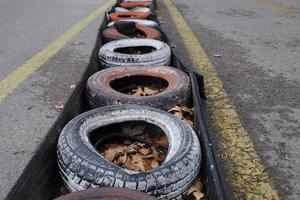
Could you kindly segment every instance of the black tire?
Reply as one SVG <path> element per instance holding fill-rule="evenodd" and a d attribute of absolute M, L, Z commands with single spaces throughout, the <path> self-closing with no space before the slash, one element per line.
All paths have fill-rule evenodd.
<path fill-rule="evenodd" d="M 120 66 L 129 66 L 146 65 L 148 66 L 161 65 L 161 66 L 170 64 L 171 56 L 171 50 L 169 46 L 165 43 L 157 40 L 149 39 L 121 39 L 123 40 L 118 40 L 110 42 L 101 47 L 99 51 L 99 56 L 102 66 L 106 68 Z M 146 53 L 138 54 L 132 54 L 115 52 L 116 49 L 135 47 L 144 47 L 146 46 L 151 47 L 155 49 L 154 51 Z"/>
<path fill-rule="evenodd" d="M 147 67 L 149 66 L 134 66 L 132 67 L 118 67 L 101 70 L 90 77 L 87 82 L 86 93 L 90 107 L 93 108 L 109 105 L 132 104 L 144 105 L 167 110 L 177 105 L 188 105 L 191 100 L 191 89 L 189 77 L 183 72 L 177 69 L 171 67 L 161 66 Z M 166 88 L 159 93 L 151 96 L 135 96 L 121 93 L 122 89 L 119 88 L 120 86 L 129 90 L 133 87 L 137 87 L 137 85 L 153 85 L 153 83 L 162 83 L 159 85 L 165 84 Z"/>
<path fill-rule="evenodd" d="M 121 187 L 147 193 L 160 199 L 181 199 L 196 177 L 200 167 L 201 156 L 200 145 L 197 136 L 191 127 L 184 122 L 173 116 L 163 111 L 149 107 L 133 105 L 124 105 L 120 106 L 109 106 L 92 110 L 82 114 L 76 117 L 67 124 L 62 131 L 59 138 L 57 150 L 58 156 L 58 165 L 63 179 L 67 187 L 72 191 L 85 190 L 83 189 L 102 187 Z M 90 142 L 88 136 L 90 132 L 100 127 L 111 124 L 125 122 L 128 121 L 144 121 L 155 125 L 163 129 L 169 141 L 169 149 L 165 160 L 162 165 L 154 169 L 143 172 L 136 172 L 122 168 L 108 161 L 99 153 L 95 149 Z"/>

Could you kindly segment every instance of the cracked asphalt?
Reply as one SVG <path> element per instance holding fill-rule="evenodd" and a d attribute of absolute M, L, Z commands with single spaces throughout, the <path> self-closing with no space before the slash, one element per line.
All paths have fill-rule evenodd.
<path fill-rule="evenodd" d="M 254 1 L 220 0 L 205 1 L 201 0 L 173 0 L 175 4 L 187 21 L 215 67 L 226 91 L 236 107 L 243 125 L 249 134 L 261 159 L 282 199 L 300 199 L 300 60 L 300 2 L 296 0 L 258 0 Z M 0 149 L 0 200 L 4 197 L 17 179 L 59 113 L 55 106 L 60 101 L 65 101 L 72 90 L 70 86 L 75 84 L 87 64 L 96 36 L 101 16 L 75 37 L 62 49 L 24 82 L 9 96 L 0 104 L 0 128 L 1 132 Z M 62 1 L 31 0 L 27 1 L 15 0 L 5 0 L 0 3 L 0 81 L 4 78 L 27 60 L 37 53 L 65 31 L 106 1 L 87 0 Z M 169 16 L 164 10 L 159 10 L 159 14 L 166 23 L 162 24 L 164 29 L 172 39 L 172 43 L 176 44 L 175 50 L 186 63 L 191 63 Z M 217 135 L 211 134 L 217 147 L 219 159 L 229 184 L 229 189 L 233 194 L 234 190 L 230 184 L 230 176 L 225 169 L 230 165 L 222 156 L 222 149 L 217 145 L 219 139 Z M 214 128 L 211 124 L 209 133 L 214 133 Z"/>

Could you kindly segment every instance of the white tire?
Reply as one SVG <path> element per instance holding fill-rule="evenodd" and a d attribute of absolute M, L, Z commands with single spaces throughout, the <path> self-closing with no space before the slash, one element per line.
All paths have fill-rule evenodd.
<path fill-rule="evenodd" d="M 137 6 L 131 9 L 128 9 L 120 7 L 115 7 L 115 12 L 133 12 L 131 11 L 138 12 L 142 12 L 151 13 L 151 12 L 150 8 L 143 7 Z"/>
<path fill-rule="evenodd" d="M 150 27 L 159 27 L 159 24 L 155 21 L 151 20 L 137 19 L 123 19 L 118 21 L 123 21 L 134 22 L 140 25 L 142 25 Z M 115 22 L 113 21 L 109 23 L 108 24 L 107 26 L 109 27 L 113 26 Z"/>
<path fill-rule="evenodd" d="M 106 44 L 100 48 L 99 53 L 100 62 L 102 66 L 106 68 L 120 66 L 146 66 L 169 65 L 171 58 L 171 50 L 168 44 L 157 40 L 149 39 L 121 39 L 123 40 L 118 40 L 110 42 Z M 120 48 L 141 47 L 146 47 L 153 47 L 155 50 L 149 53 L 135 54 L 121 53 L 115 51 Z"/>

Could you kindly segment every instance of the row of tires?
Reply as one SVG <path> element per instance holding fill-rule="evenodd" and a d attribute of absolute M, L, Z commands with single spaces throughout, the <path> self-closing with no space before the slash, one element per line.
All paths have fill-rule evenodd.
<path fill-rule="evenodd" d="M 72 193 L 59 199 L 70 199 L 81 194 L 75 192 L 95 188 L 110 187 L 128 189 L 143 193 L 159 199 L 184 199 L 187 191 L 199 172 L 201 163 L 201 150 L 197 135 L 187 123 L 165 112 L 176 105 L 189 105 L 192 101 L 191 85 L 189 76 L 178 69 L 169 66 L 171 62 L 171 49 L 164 41 L 163 32 L 159 29 L 158 24 L 154 19 L 153 1 L 135 1 L 131 0 L 117 3 L 107 11 L 106 17 L 109 22 L 101 34 L 105 44 L 99 49 L 99 63 L 103 69 L 97 72 L 89 78 L 86 84 L 86 98 L 90 110 L 77 116 L 66 125 L 60 134 L 57 147 L 58 163 L 60 173 L 65 185 Z M 97 151 L 91 138 L 94 131 L 102 127 L 123 124 L 129 122 L 144 122 L 155 126 L 161 129 L 167 137 L 169 146 L 167 155 L 163 163 L 155 169 L 141 172 L 126 169 L 116 165 L 105 158 Z M 148 96 L 138 96 L 130 95 L 125 92 L 137 86 L 158 85 L 164 89 L 156 94 Z M 101 197 L 109 199 L 107 195 L 96 195 L 97 191 L 93 190 L 93 194 L 85 193 L 101 199 Z M 133 193 L 131 199 L 137 199 L 137 193 Z M 126 199 L 112 195 L 112 199 Z M 139 199 L 148 199 L 141 195 Z M 99 131 L 97 138 L 102 138 Z M 115 188 L 114 194 L 118 194 Z"/>

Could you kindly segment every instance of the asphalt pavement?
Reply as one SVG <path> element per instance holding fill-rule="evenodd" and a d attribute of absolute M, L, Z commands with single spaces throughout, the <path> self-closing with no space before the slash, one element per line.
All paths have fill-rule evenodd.
<path fill-rule="evenodd" d="M 242 122 L 254 144 L 256 150 L 261 158 L 274 185 L 282 199 L 300 199 L 300 110 L 300 1 L 260 0 L 253 1 L 221 0 L 204 1 L 194 0 L 173 0 L 176 6 L 187 21 L 215 67 L 226 91 L 236 107 Z M 160 14 L 162 25 L 176 47 L 174 49 L 186 63 L 190 61 L 178 34 L 172 25 L 172 20 L 162 7 Z M 233 197 L 235 190 L 231 186 L 232 176 L 228 161 L 222 157 L 222 148 L 217 149 L 218 157 Z M 216 145 L 218 147 L 218 138 L 214 128 L 210 126 L 210 134 Z"/>
<path fill-rule="evenodd" d="M 209 1 L 199 0 L 174 0 L 176 5 L 186 19 L 203 46 L 224 84 L 226 91 L 236 106 L 244 127 L 246 128 L 272 180 L 282 199 L 300 199 L 300 70 L 300 2 L 296 0 L 260 0 L 248 1 L 226 0 L 213 0 Z M 95 40 L 101 16 L 64 46 L 59 52 L 45 63 L 39 70 L 34 73 L 0 104 L 0 128 L 1 132 L 0 149 L 0 199 L 3 199 L 20 174 L 56 118 L 60 110 L 54 106 L 61 101 L 65 101 L 72 90 L 71 85 L 75 84 L 86 66 Z M 18 0 L 2 0 L 0 4 L 0 81 L 62 34 L 84 17 L 88 15 L 106 1 L 87 0 L 61 1 L 33 0 L 24 1 Z M 160 12 L 166 24 L 162 24 L 176 46 L 175 50 L 185 62 L 189 62 L 188 56 L 172 23 L 168 18 L 167 14 L 164 10 Z M 226 160 L 222 160 L 221 153 L 222 149 L 218 149 L 219 158 L 230 186 L 230 174 L 226 174 Z M 219 138 L 212 136 L 217 144 Z"/>

